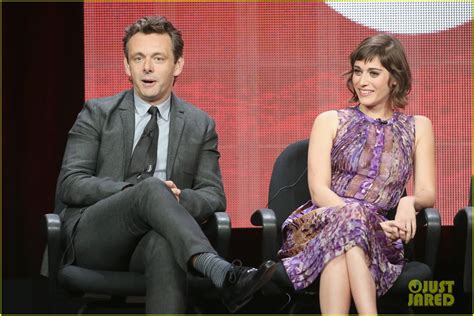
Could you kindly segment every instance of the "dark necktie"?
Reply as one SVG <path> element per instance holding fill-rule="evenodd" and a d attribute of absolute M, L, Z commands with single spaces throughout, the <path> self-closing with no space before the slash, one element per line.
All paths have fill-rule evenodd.
<path fill-rule="evenodd" d="M 157 120 L 158 108 L 155 106 L 151 106 L 148 111 L 151 117 L 144 130 L 141 137 L 136 146 L 133 152 L 130 164 L 126 178 L 126 181 L 135 184 L 148 177 L 153 176 L 157 161 L 157 149 L 159 129 L 158 130 Z"/>

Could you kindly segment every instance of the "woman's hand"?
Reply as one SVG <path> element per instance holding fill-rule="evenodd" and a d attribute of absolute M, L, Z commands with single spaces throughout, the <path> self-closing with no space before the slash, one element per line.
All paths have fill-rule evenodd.
<path fill-rule="evenodd" d="M 382 228 L 386 236 L 387 237 L 393 240 L 396 240 L 400 238 L 400 232 L 405 232 L 404 228 L 401 224 L 394 220 L 388 220 L 390 221 L 386 221 L 379 223 Z"/>
<path fill-rule="evenodd" d="M 398 205 L 397 210 L 395 217 L 395 221 L 401 226 L 400 234 L 400 238 L 406 243 L 407 243 L 414 238 L 416 231 L 416 217 L 415 200 L 413 196 L 407 196 L 401 198 Z"/>

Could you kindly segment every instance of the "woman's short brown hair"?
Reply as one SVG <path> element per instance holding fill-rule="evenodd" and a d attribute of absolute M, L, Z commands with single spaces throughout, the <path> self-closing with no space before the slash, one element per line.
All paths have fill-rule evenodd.
<path fill-rule="evenodd" d="M 359 100 L 353 85 L 352 80 L 354 65 L 356 61 L 371 61 L 374 57 L 378 57 L 381 63 L 388 71 L 390 75 L 389 85 L 391 89 L 389 101 L 393 108 L 404 108 L 407 103 L 407 96 L 411 89 L 411 85 L 412 81 L 410 68 L 402 45 L 399 40 L 388 34 L 377 34 L 363 40 L 355 50 L 351 53 L 350 58 L 351 70 L 346 73 L 347 77 L 346 85 L 353 95 L 350 102 L 358 102 Z"/>

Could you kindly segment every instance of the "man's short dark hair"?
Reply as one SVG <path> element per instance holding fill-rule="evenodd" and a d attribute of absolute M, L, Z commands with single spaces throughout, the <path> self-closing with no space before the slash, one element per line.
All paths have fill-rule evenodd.
<path fill-rule="evenodd" d="M 125 29 L 125 35 L 123 39 L 123 47 L 125 56 L 128 61 L 128 48 L 127 44 L 132 36 L 138 33 L 151 34 L 155 33 L 160 34 L 167 34 L 170 36 L 172 43 L 172 47 L 174 58 L 175 63 L 182 57 L 183 53 L 184 44 L 181 33 L 179 30 L 174 27 L 172 23 L 168 21 L 165 17 L 161 16 L 151 16 L 147 17 L 144 17 L 138 20 L 133 24 L 129 26 Z"/>

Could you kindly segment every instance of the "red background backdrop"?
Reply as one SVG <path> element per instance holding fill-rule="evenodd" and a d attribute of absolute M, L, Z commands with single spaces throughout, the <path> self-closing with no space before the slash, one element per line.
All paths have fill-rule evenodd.
<path fill-rule="evenodd" d="M 268 3 L 141 3 L 84 3 L 85 69 L 85 99 L 110 95 L 130 87 L 123 69 L 122 37 L 124 28 L 144 15 L 165 15 L 183 34 L 185 45 L 185 68 L 175 87 L 177 95 L 198 106 L 215 118 L 220 139 L 221 165 L 233 228 L 250 226 L 249 217 L 253 210 L 266 205 L 269 179 L 275 158 L 289 143 L 308 137 L 313 120 L 322 111 L 346 107 L 349 96 L 342 74 L 349 69 L 348 56 L 361 40 L 379 31 L 354 22 L 340 14 L 323 2 L 292 4 Z M 436 138 L 438 191 L 437 207 L 441 210 L 443 224 L 450 225 L 456 211 L 467 203 L 469 183 L 471 172 L 472 22 L 468 21 L 454 27 L 426 34 L 408 34 L 408 23 L 405 34 L 395 34 L 405 46 L 413 74 L 414 84 L 407 109 L 408 113 L 426 115 L 434 122 Z M 362 12 L 376 23 L 380 12 Z M 427 6 L 426 15 L 419 15 L 420 28 L 429 19 Z M 441 12 L 439 17 L 453 17 L 453 12 Z M 396 22 L 403 32 L 405 20 Z M 353 4 L 354 14 L 359 14 L 357 4 Z"/>
<path fill-rule="evenodd" d="M 2 262 L 3 313 L 48 314 L 47 280 L 38 275 L 45 244 L 42 221 L 44 214 L 53 211 L 55 186 L 69 130 L 82 106 L 85 98 L 115 93 L 129 87 L 122 69 L 121 39 L 124 27 L 145 14 L 164 14 L 184 31 L 186 61 L 185 70 L 176 87 L 179 94 L 214 115 L 218 124 L 226 189 L 230 202 L 229 209 L 235 229 L 232 233 L 231 256 L 257 265 L 261 230 L 248 228 L 248 215 L 253 208 L 265 204 L 267 186 L 273 159 L 288 142 L 308 136 L 312 119 L 324 109 L 345 107 L 348 96 L 340 74 L 347 70 L 347 54 L 362 38 L 377 31 L 350 21 L 322 3 L 293 4 L 158 4 L 96 4 L 45 2 L 2 2 L 2 183 Z M 435 275 L 436 280 L 458 280 L 460 253 L 465 250 L 456 241 L 451 220 L 455 210 L 467 204 L 468 182 L 471 172 L 472 22 L 468 21 L 457 27 L 431 34 L 398 36 L 406 46 L 414 74 L 415 84 L 408 112 L 428 115 L 434 122 L 437 136 L 439 191 L 438 205 L 443 215 L 440 250 Z M 340 1 L 359 16 L 367 15 L 372 22 L 388 22 L 405 29 L 408 20 L 405 9 L 403 19 L 381 15 L 378 2 L 361 2 L 356 5 Z M 428 20 L 424 12 L 411 17 L 416 26 L 441 24 L 458 16 L 442 8 L 460 2 L 417 2 L 419 6 L 436 4 L 437 18 Z M 445 310 L 445 314 L 471 314 L 471 304 L 464 304 L 456 297 L 456 307 Z M 408 2 L 389 2 L 401 6 L 416 5 Z M 470 21 L 472 4 L 466 0 L 468 15 Z M 362 8 L 369 4 L 378 6 L 371 11 Z"/>

